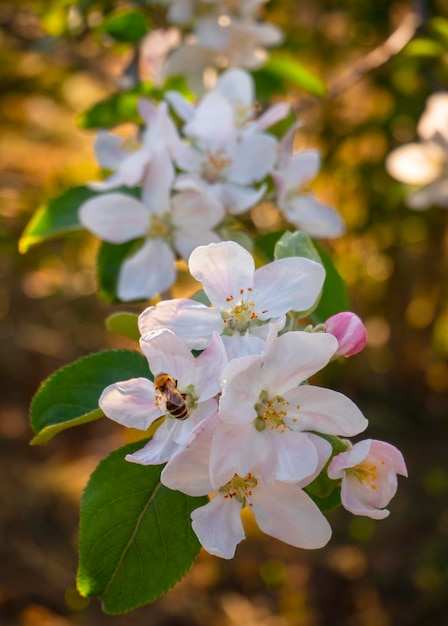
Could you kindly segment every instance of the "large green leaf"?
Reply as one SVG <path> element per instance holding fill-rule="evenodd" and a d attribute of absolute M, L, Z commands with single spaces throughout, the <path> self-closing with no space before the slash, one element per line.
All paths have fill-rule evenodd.
<path fill-rule="evenodd" d="M 154 600 L 167 591 L 186 574 L 191 567 L 200 549 L 200 545 L 191 527 L 190 513 L 194 509 L 207 503 L 207 497 L 193 498 L 167 488 L 160 483 L 160 472 L 163 466 L 143 466 L 127 462 L 124 456 L 141 448 L 144 442 L 140 441 L 115 451 L 99 465 L 92 475 L 82 498 L 80 520 L 79 567 L 77 581 L 79 592 L 88 597 L 101 596 L 104 611 L 109 614 L 125 613 Z"/>
<path fill-rule="evenodd" d="M 140 92 L 130 91 L 115 94 L 95 104 L 90 109 L 78 116 L 77 120 L 79 127 L 87 129 L 110 128 L 119 124 L 130 122 L 141 124 L 142 122 L 140 115 L 137 108 L 137 102 L 144 95 Z"/>
<path fill-rule="evenodd" d="M 119 10 L 107 18 L 103 23 L 102 27 L 108 35 L 117 41 L 128 43 L 137 43 L 148 33 L 148 24 L 142 12 L 137 10 Z"/>
<path fill-rule="evenodd" d="M 117 285 L 119 273 L 122 264 L 129 255 L 141 245 L 142 239 L 129 241 L 121 244 L 113 244 L 106 242 L 102 242 L 99 250 L 97 262 L 97 270 L 98 288 L 99 294 L 106 302 L 113 303 L 119 302 L 117 295 Z"/>
<path fill-rule="evenodd" d="M 318 244 L 315 241 L 314 244 L 326 271 L 326 276 L 321 297 L 318 305 L 311 315 L 312 322 L 316 324 L 325 322 L 331 316 L 337 313 L 350 310 L 350 301 L 348 291 L 342 278 L 334 264 L 332 259 L 328 253 Z"/>
<path fill-rule="evenodd" d="M 140 334 L 138 326 L 138 315 L 130 312 L 117 312 L 110 315 L 106 320 L 106 327 L 112 332 L 135 341 L 139 341 L 140 337 Z"/>
<path fill-rule="evenodd" d="M 127 350 L 109 350 L 84 357 L 57 371 L 45 381 L 41 385 L 34 397 L 30 408 L 31 424 L 36 436 L 31 443 L 35 445 L 45 443 L 60 431 L 102 417 L 102 413 L 98 408 L 98 400 L 105 387 L 113 383 L 141 376 L 150 378 L 150 371 L 145 357 L 139 352 Z"/>
<path fill-rule="evenodd" d="M 324 81 L 312 71 L 300 63 L 295 56 L 282 52 L 272 52 L 267 62 L 260 71 L 267 74 L 280 79 L 285 82 L 298 87 L 316 96 L 321 97 L 325 96 L 327 92 L 327 88 Z"/>
<path fill-rule="evenodd" d="M 54 198 L 45 203 L 37 210 L 25 229 L 19 241 L 19 249 L 22 253 L 26 252 L 29 248 L 46 240 L 72 231 L 79 230 L 83 228 L 78 218 L 78 210 L 81 204 L 98 193 L 84 186 L 80 186 L 68 190 L 61 195 Z"/>
<path fill-rule="evenodd" d="M 296 256 L 299 257 L 303 257 L 321 263 L 321 259 L 310 237 L 305 233 L 301 231 L 286 231 L 276 243 L 274 250 L 274 258 L 279 259 Z"/>

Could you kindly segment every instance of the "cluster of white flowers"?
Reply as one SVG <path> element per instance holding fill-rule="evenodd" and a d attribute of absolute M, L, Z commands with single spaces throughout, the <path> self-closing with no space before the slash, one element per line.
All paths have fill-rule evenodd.
<path fill-rule="evenodd" d="M 260 21 L 261 7 L 267 0 L 242 0 L 238 2 L 231 0 L 162 0 L 162 4 L 168 5 L 167 21 L 177 26 L 168 29 L 152 31 L 143 42 L 141 48 L 141 70 L 144 75 L 148 75 L 156 82 L 161 82 L 171 76 L 185 76 L 195 92 L 202 92 L 205 75 L 216 68 L 241 67 L 254 70 L 260 67 L 265 63 L 267 56 L 265 48 L 279 45 L 283 40 L 283 33 L 275 24 Z"/>
<path fill-rule="evenodd" d="M 386 165 L 389 174 L 400 181 L 420 188 L 409 194 L 406 201 L 409 207 L 418 210 L 425 209 L 433 205 L 448 208 L 448 93 L 440 92 L 432 95 L 428 98 L 425 110 L 420 119 L 417 128 L 417 132 L 421 140 L 420 142 L 413 142 L 399 147 L 392 151 L 387 158 Z"/>
<path fill-rule="evenodd" d="M 301 257 L 281 258 L 256 270 L 252 256 L 235 242 L 221 242 L 195 248 L 189 259 L 190 273 L 200 281 L 212 307 L 187 299 L 164 301 L 145 310 L 139 317 L 140 345 L 155 379 L 137 378 L 109 385 L 102 394 L 98 404 L 107 416 L 124 426 L 146 430 L 163 416 L 167 416 L 146 446 L 127 457 L 129 461 L 146 465 L 167 463 L 160 476 L 164 485 L 192 496 L 213 495 L 208 504 L 192 511 L 192 526 L 204 548 L 212 554 L 231 559 L 244 534 L 240 513 L 244 506 L 252 510 L 261 531 L 296 547 L 317 548 L 326 544 L 331 534 L 330 524 L 305 489 L 323 470 L 329 478 L 342 483 L 341 502 L 351 512 L 376 518 L 388 516 L 386 506 L 396 491 L 397 474 L 407 475 L 402 453 L 388 443 L 366 440 L 353 445 L 344 439 L 345 451 L 334 456 L 330 437 L 352 437 L 364 431 L 368 422 L 353 402 L 338 392 L 308 384 L 308 379 L 339 354 L 352 355 L 365 345 L 365 331 L 360 319 L 347 312 L 331 318 L 315 332 L 285 330 L 287 312 L 310 310 L 319 296 L 326 273 L 320 263 Z M 171 394 L 161 393 L 157 381 L 160 375 L 172 381 Z"/>
<path fill-rule="evenodd" d="M 315 237 L 333 237 L 341 235 L 345 228 L 337 212 L 319 202 L 307 189 L 307 185 L 316 175 L 320 166 L 319 153 L 315 150 L 293 151 L 294 126 L 280 141 L 265 130 L 288 115 L 289 107 L 286 103 L 275 104 L 258 117 L 254 117 L 254 85 L 251 75 L 240 69 L 232 69 L 222 74 L 215 86 L 196 105 L 192 105 L 177 92 L 167 92 L 166 100 L 157 105 L 145 99 L 140 100 L 139 111 L 145 125 L 138 140 L 126 140 L 105 131 L 99 133 L 94 147 L 100 166 L 113 172 L 106 180 L 91 185 L 104 193 L 84 202 L 79 211 L 80 221 L 87 229 L 105 241 L 116 244 L 144 237 L 144 244 L 123 261 L 118 279 L 117 294 L 122 301 L 150 299 L 169 288 L 175 280 L 174 260 L 178 257 L 188 260 L 191 251 L 198 246 L 220 241 L 219 226 L 226 214 L 241 215 L 263 199 L 272 198 L 289 223 Z M 113 190 L 121 185 L 138 188 L 141 199 Z M 183 124 L 180 133 L 169 113 L 168 103 Z M 274 190 L 268 197 L 269 179 Z"/>

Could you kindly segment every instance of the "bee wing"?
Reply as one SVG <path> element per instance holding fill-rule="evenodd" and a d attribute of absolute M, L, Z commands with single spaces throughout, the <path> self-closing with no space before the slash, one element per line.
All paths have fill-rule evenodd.
<path fill-rule="evenodd" d="M 166 402 L 168 402 L 177 407 L 183 405 L 184 403 L 184 399 L 180 392 L 175 388 L 167 391 L 166 398 Z"/>
<path fill-rule="evenodd" d="M 165 395 L 163 394 L 158 390 L 156 390 L 155 393 L 155 398 L 154 403 L 158 410 L 162 412 L 166 412 L 167 410 L 167 399 Z"/>

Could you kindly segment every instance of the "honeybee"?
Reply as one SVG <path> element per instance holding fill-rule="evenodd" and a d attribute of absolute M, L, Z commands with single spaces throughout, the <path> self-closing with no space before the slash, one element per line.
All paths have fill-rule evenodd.
<path fill-rule="evenodd" d="M 160 373 L 154 378 L 155 398 L 155 405 L 161 412 L 168 411 L 171 416 L 179 420 L 183 420 L 187 418 L 189 414 L 188 408 L 185 401 L 185 394 L 181 394 L 177 388 L 177 381 L 166 373 Z"/>

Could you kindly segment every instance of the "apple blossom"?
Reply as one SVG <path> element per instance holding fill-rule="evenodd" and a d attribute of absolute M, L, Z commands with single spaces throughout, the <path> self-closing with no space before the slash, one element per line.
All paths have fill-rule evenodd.
<path fill-rule="evenodd" d="M 216 490 L 209 479 L 209 469 L 210 446 L 214 431 L 216 419 L 212 416 L 203 430 L 191 443 L 172 458 L 161 474 L 161 482 L 170 488 L 178 490 L 193 496 L 205 495 L 215 491 L 215 495 L 207 505 L 195 509 L 191 514 L 192 527 L 203 547 L 211 554 L 229 559 L 234 556 L 237 544 L 246 537 L 241 519 L 241 510 L 245 507 L 252 511 L 261 530 L 265 533 L 296 547 L 313 549 L 325 546 L 331 535 L 331 527 L 313 500 L 297 485 L 274 480 L 264 481 L 256 466 L 243 477 L 236 474 Z"/>
<path fill-rule="evenodd" d="M 214 331 L 222 335 L 229 357 L 260 353 L 264 348 L 266 340 L 271 333 L 277 334 L 284 326 L 286 313 L 291 310 L 302 311 L 310 309 L 315 303 L 321 291 L 325 274 L 324 268 L 317 262 L 301 257 L 289 257 L 272 262 L 256 270 L 251 254 L 235 242 L 223 242 L 195 248 L 189 259 L 189 269 L 193 277 L 200 281 L 212 307 L 187 299 L 166 300 L 146 309 L 139 317 L 139 326 L 141 334 L 160 327 L 170 328 L 193 349 L 205 349 Z"/>
<path fill-rule="evenodd" d="M 355 404 L 345 396 L 335 391 L 306 384 L 307 379 L 321 369 L 329 362 L 337 348 L 337 340 L 330 334 L 293 331 L 271 339 L 262 355 L 253 355 L 232 359 L 221 374 L 221 394 L 218 412 L 220 420 L 213 435 L 210 458 L 210 475 L 215 486 L 226 483 L 234 473 L 244 476 L 256 465 L 265 481 L 271 476 L 283 481 L 294 482 L 301 481 L 315 472 L 319 459 L 318 450 L 306 430 L 328 435 L 353 436 L 366 429 L 367 421 Z M 325 462 L 332 452 L 329 446 Z"/>
<path fill-rule="evenodd" d="M 342 312 L 332 316 L 326 320 L 323 326 L 324 331 L 332 334 L 338 341 L 338 348 L 334 356 L 351 356 L 361 351 L 365 347 L 367 339 L 367 333 L 364 325 L 360 318 L 355 314 L 351 312 Z"/>
<path fill-rule="evenodd" d="M 319 202 L 307 189 L 309 184 L 316 176 L 320 168 L 321 159 L 318 150 L 310 149 L 293 153 L 293 141 L 296 127 L 292 127 L 280 143 L 277 163 L 271 175 L 277 189 L 277 204 L 278 208 L 289 222 L 313 237 L 337 237 L 344 233 L 345 228 L 342 219 L 335 210 Z"/>
<path fill-rule="evenodd" d="M 162 372 L 167 373 L 176 381 L 179 392 L 184 395 L 189 414 L 186 420 L 177 420 L 158 406 L 153 382 L 145 378 L 138 378 L 112 384 L 103 391 L 99 400 L 99 406 L 107 417 L 127 427 L 146 430 L 159 418 L 166 414 L 165 421 L 159 426 L 153 438 L 140 450 L 126 457 L 128 461 L 146 465 L 165 463 L 195 436 L 195 429 L 217 411 L 217 402 L 215 398 L 219 391 L 219 376 L 227 361 L 226 355 L 221 339 L 215 334 L 208 348 L 195 358 L 185 344 L 170 331 L 163 329 L 141 338 L 140 345 L 148 361 L 150 369 L 155 376 Z"/>
<path fill-rule="evenodd" d="M 422 187 L 409 195 L 406 201 L 409 207 L 416 209 L 425 209 L 432 205 L 438 205 L 448 209 L 448 92 L 441 92 L 431 95 L 427 102 L 425 110 L 421 117 L 417 127 L 418 134 L 421 138 L 421 142 L 414 142 L 398 147 L 389 154 L 386 161 L 386 168 L 391 176 L 402 182 Z"/>
<path fill-rule="evenodd" d="M 203 190 L 198 190 L 185 184 L 180 192 L 171 197 L 171 187 L 174 177 L 174 172 L 167 155 L 161 154 L 152 165 L 145 182 L 141 201 L 122 193 L 112 192 L 97 196 L 85 202 L 79 209 L 79 218 L 84 227 L 105 241 L 117 244 L 143 237 L 145 242 L 123 262 L 118 276 L 117 295 L 123 301 L 152 298 L 170 287 L 175 280 L 175 253 L 186 259 L 194 248 L 202 244 L 221 240 L 212 229 L 222 220 L 223 210 L 219 203 Z"/>
<path fill-rule="evenodd" d="M 328 476 L 333 479 L 341 479 L 341 501 L 344 508 L 356 515 L 362 515 L 377 519 L 382 519 L 388 516 L 390 512 L 385 508 L 397 491 L 397 474 L 407 476 L 407 469 L 401 452 L 391 444 L 380 441 L 368 439 L 355 444 L 346 451 L 339 454 L 333 458 L 328 468 Z"/>

